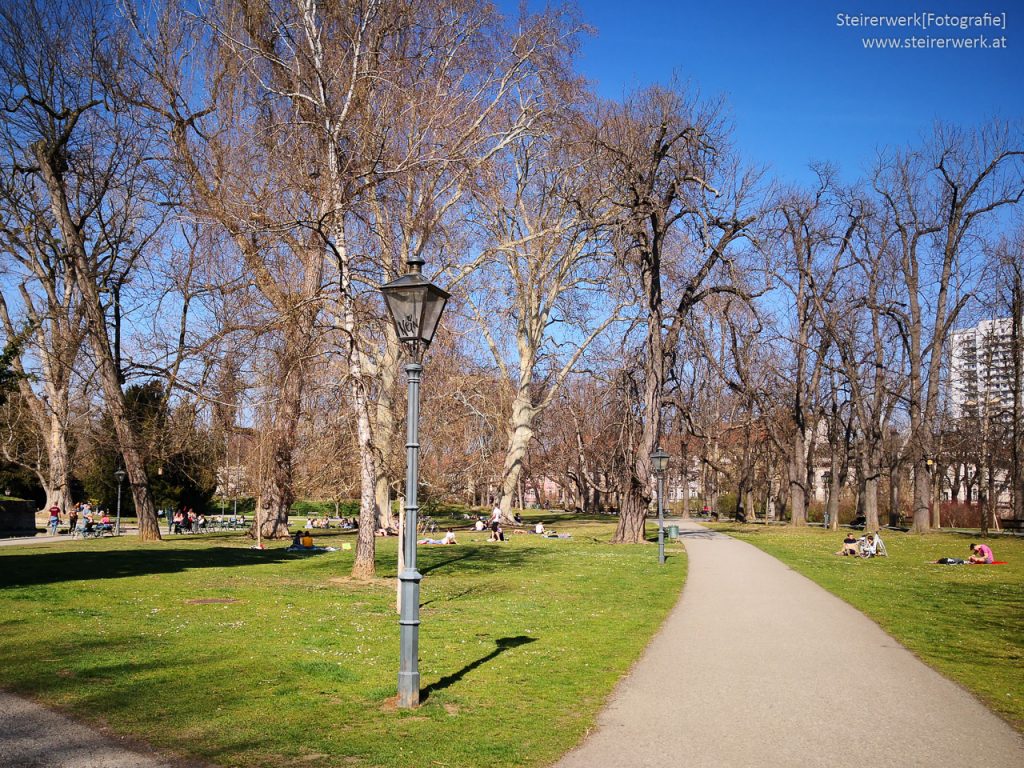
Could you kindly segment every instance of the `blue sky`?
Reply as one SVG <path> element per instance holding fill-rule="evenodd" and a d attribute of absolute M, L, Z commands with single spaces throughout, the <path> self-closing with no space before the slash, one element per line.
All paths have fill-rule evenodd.
<path fill-rule="evenodd" d="M 783 181 L 808 180 L 807 162 L 819 158 L 839 163 L 844 178 L 854 179 L 871 161 L 879 147 L 915 141 L 936 119 L 970 125 L 995 116 L 1010 120 L 1024 118 L 1024 4 L 1019 0 L 945 2 L 796 0 L 789 2 L 662 0 L 578 0 L 585 20 L 597 28 L 597 36 L 586 42 L 579 66 L 602 97 L 618 97 L 638 86 L 667 81 L 675 74 L 709 96 L 725 95 L 735 124 L 736 145 L 748 160 L 768 164 Z M 962 15 L 1007 13 L 1006 28 L 958 29 L 839 28 L 837 13 L 908 15 L 922 12 Z M 866 50 L 861 37 L 978 37 L 1005 37 L 1006 50 Z"/>

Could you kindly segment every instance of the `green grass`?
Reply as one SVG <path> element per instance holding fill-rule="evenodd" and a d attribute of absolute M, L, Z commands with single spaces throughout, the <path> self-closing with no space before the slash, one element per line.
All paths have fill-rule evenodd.
<path fill-rule="evenodd" d="M 930 665 L 972 692 L 1024 732 L 1024 538 L 997 537 L 986 540 L 999 560 L 1009 561 L 1006 566 L 943 566 L 930 563 L 940 557 L 967 558 L 969 542 L 981 540 L 968 534 L 938 533 L 923 536 L 882 531 L 889 557 L 865 560 L 831 555 L 840 548 L 843 534 L 816 529 L 727 525 L 711 526 L 756 545 L 857 608 Z"/>
<path fill-rule="evenodd" d="M 420 662 L 424 703 L 413 712 L 393 708 L 398 662 L 398 628 L 395 610 L 395 539 L 378 540 L 378 580 L 370 584 L 350 581 L 351 550 L 306 557 L 284 553 L 282 543 L 265 552 L 249 550 L 249 540 L 228 533 L 179 538 L 148 546 L 126 538 L 1 548 L 0 568 L 0 684 L 166 750 L 224 765 L 267 766 L 527 766 L 547 764 L 579 741 L 616 681 L 628 670 L 677 598 L 686 568 L 683 553 L 673 544 L 668 565 L 660 569 L 652 546 L 609 546 L 613 523 L 557 523 L 574 534 L 571 541 L 512 535 L 505 544 L 485 544 L 483 534 L 460 533 L 459 547 L 420 547 L 419 567 L 422 572 Z M 316 534 L 318 544 L 352 541 L 352 533 Z"/>

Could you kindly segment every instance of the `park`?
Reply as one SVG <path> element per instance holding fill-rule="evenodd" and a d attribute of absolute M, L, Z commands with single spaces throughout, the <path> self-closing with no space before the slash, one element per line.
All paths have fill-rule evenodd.
<path fill-rule="evenodd" d="M 629 672 L 676 603 L 687 574 L 683 540 L 668 540 L 666 564 L 659 566 L 652 522 L 649 546 L 611 546 L 614 522 L 534 511 L 527 516 L 572 535 L 569 540 L 511 533 L 503 544 L 488 543 L 486 533 L 460 529 L 458 546 L 421 547 L 421 705 L 413 711 L 395 708 L 399 631 L 395 606 L 396 538 L 381 544 L 379 578 L 367 584 L 343 575 L 354 556 L 339 545 L 355 538 L 352 531 L 317 532 L 317 542 L 335 545 L 336 551 L 314 556 L 287 552 L 285 545 L 255 551 L 245 534 L 228 532 L 178 537 L 153 547 L 129 536 L 0 547 L 1 686 L 72 716 L 107 737 L 131 737 L 166 757 L 197 759 L 211 765 L 411 765 L 548 766 L 582 740 L 614 686 Z M 1019 732 L 1024 719 L 1022 651 L 1024 540 L 1001 536 L 991 546 L 1010 566 L 941 566 L 929 561 L 966 551 L 970 535 L 958 532 L 918 535 L 885 532 L 889 557 L 864 560 L 833 556 L 838 537 L 820 528 L 794 532 L 787 526 L 700 524 L 756 545 L 862 612 L 925 663 L 965 689 Z M 916 713 L 884 709 L 886 660 L 879 653 L 843 660 L 815 696 L 855 702 L 860 714 L 832 727 L 808 712 L 777 712 L 768 727 L 795 729 L 809 717 L 824 744 L 840 745 L 861 721 L 882 750 L 891 724 L 904 739 Z M 771 623 L 752 617 L 748 635 L 706 645 L 697 640 L 675 647 L 671 670 L 688 658 L 704 668 L 723 658 L 725 668 L 770 667 Z M 735 711 L 719 722 L 705 692 L 688 691 L 699 710 L 691 723 L 654 718 L 653 729 L 698 737 L 701 732 L 738 729 Z M 849 668 L 877 690 L 872 701 L 856 701 L 856 694 L 835 690 Z M 798 658 L 815 642 L 813 632 L 785 655 Z M 1008 753 L 989 764 L 1013 765 L 1019 755 Z M 672 689 L 660 689 L 656 700 L 662 704 Z M 688 594 L 678 603 L 685 617 Z M 736 744 L 736 733 L 720 744 Z"/>
<path fill-rule="evenodd" d="M 1021 765 L 1024 718 L 1024 127 L 1016 73 L 1024 68 L 1007 13 L 834 14 L 814 3 L 573 3 L 496 0 L 0 0 L 0 765 L 37 768 L 216 766 L 611 766 Z"/>

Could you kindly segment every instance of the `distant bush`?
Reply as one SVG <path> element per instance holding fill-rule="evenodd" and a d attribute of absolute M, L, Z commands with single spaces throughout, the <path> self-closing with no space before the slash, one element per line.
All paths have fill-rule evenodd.
<path fill-rule="evenodd" d="M 290 513 L 297 516 L 316 517 L 358 517 L 361 503 L 357 500 L 344 500 L 337 503 L 333 501 L 299 500 L 291 506 Z"/>
<path fill-rule="evenodd" d="M 727 517 L 733 516 L 736 510 L 737 498 L 736 494 L 732 493 L 722 493 L 717 500 L 717 509 L 720 516 Z"/>

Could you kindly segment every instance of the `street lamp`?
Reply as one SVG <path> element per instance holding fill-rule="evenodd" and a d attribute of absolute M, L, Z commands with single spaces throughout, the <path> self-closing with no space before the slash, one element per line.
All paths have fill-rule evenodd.
<path fill-rule="evenodd" d="M 657 493 L 658 501 L 658 520 L 659 530 L 658 534 L 659 556 L 659 564 L 665 564 L 664 531 L 663 494 L 663 487 L 664 475 L 667 468 L 670 456 L 659 447 L 650 456 L 652 470 L 657 477 L 658 483 L 658 489 Z"/>
<path fill-rule="evenodd" d="M 419 633 L 419 586 L 422 576 L 416 569 L 416 539 L 417 525 L 419 387 L 423 356 L 431 342 L 450 294 L 427 281 L 421 273 L 423 259 L 415 255 L 408 260 L 409 272 L 384 285 L 380 289 L 400 341 L 405 345 L 410 360 L 404 367 L 408 379 L 406 500 L 403 539 L 404 568 L 399 575 L 401 604 L 400 619 L 400 664 L 398 676 L 398 708 L 415 708 L 419 703 L 418 637 Z"/>
<path fill-rule="evenodd" d="M 119 468 L 115 471 L 114 476 L 118 483 L 117 509 L 116 520 L 116 535 L 120 536 L 121 505 L 121 495 L 123 482 L 127 476 L 125 471 Z"/>

